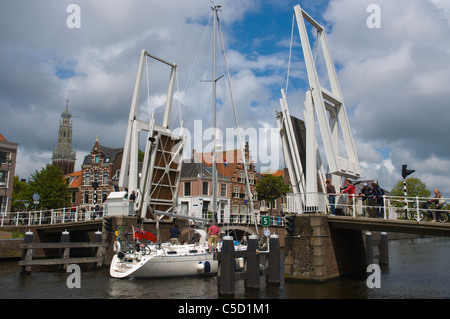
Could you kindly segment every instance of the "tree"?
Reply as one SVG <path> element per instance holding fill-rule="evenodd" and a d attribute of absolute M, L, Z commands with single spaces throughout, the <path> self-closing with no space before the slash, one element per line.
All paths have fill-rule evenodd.
<path fill-rule="evenodd" d="M 12 210 L 22 210 L 24 206 L 22 201 L 27 199 L 26 198 L 27 190 L 28 186 L 25 181 L 20 181 L 19 176 L 15 176 L 14 179 L 13 187 L 12 200 Z"/>
<path fill-rule="evenodd" d="M 40 172 L 36 170 L 34 174 L 32 174 L 26 193 L 26 198 L 32 202 L 32 197 L 34 193 L 38 193 L 40 196 L 38 208 L 43 208 L 52 209 L 66 207 L 70 205 L 69 194 L 63 173 L 59 168 L 48 163 Z"/>
<path fill-rule="evenodd" d="M 278 198 L 284 195 L 291 190 L 290 189 L 289 185 L 284 182 L 282 176 L 276 176 L 268 174 L 262 177 L 258 182 L 256 186 L 256 190 L 258 193 L 258 199 L 266 201 L 267 203 L 271 203 Z M 272 204 L 270 210 L 270 215 L 272 212 Z"/>
<path fill-rule="evenodd" d="M 407 196 L 410 197 L 428 197 L 432 194 L 431 193 L 427 188 L 426 184 L 419 179 L 417 178 L 410 177 L 406 179 L 407 192 Z M 391 191 L 391 195 L 394 196 L 404 196 L 403 185 L 403 180 L 399 180 L 392 190 Z"/>
<path fill-rule="evenodd" d="M 410 177 L 406 179 L 407 197 L 418 197 L 425 198 L 430 197 L 431 193 L 427 188 L 426 184 L 417 178 Z M 391 191 L 391 196 L 397 196 L 404 197 L 404 184 L 403 180 L 399 180 Z M 396 206 L 405 205 L 401 202 L 398 202 Z"/>

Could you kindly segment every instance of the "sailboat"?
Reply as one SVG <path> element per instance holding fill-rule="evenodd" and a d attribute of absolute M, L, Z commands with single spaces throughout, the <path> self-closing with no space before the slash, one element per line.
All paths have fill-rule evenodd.
<path fill-rule="evenodd" d="M 159 222 L 164 218 L 183 218 L 206 222 L 212 222 L 212 220 L 203 218 L 174 214 L 182 161 L 173 159 L 182 157 L 184 142 L 182 131 L 176 137 L 170 129 L 168 120 L 171 108 L 176 65 L 154 56 L 142 50 L 131 108 L 122 164 L 119 181 L 119 186 L 130 190 L 137 189 L 138 194 L 133 209 L 139 214 L 143 221 L 156 221 L 157 235 L 157 243 L 148 246 L 146 250 L 135 250 L 125 253 L 118 246 L 110 267 L 110 275 L 115 278 L 156 278 L 216 275 L 218 270 L 218 262 L 214 257 L 213 252 L 209 252 L 206 232 L 201 229 L 194 229 L 198 239 L 195 243 L 173 245 L 159 242 Z M 149 122 L 137 120 L 139 95 L 145 57 L 150 57 L 168 65 L 172 68 L 164 117 L 163 125 L 156 125 L 153 116 Z M 218 19 L 217 13 L 221 6 L 214 6 L 213 11 L 214 15 L 213 90 L 213 130 L 216 126 L 216 70 L 216 31 Z M 143 165 L 139 184 L 137 179 L 138 173 L 137 151 L 138 143 L 138 132 L 142 130 L 147 130 L 148 136 Z M 217 212 L 217 191 L 216 145 L 214 145 L 212 170 L 213 174 L 213 212 Z M 247 246 L 235 241 L 235 250 L 245 250 Z M 247 171 L 245 171 L 248 189 L 250 189 Z M 253 210 L 252 197 L 249 193 L 251 206 Z M 128 200 L 124 200 L 123 204 L 128 205 Z"/>

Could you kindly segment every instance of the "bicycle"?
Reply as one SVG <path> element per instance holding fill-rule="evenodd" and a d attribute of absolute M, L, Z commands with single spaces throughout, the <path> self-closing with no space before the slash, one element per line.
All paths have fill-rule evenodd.
<path fill-rule="evenodd" d="M 414 212 L 414 219 L 418 221 L 424 221 L 427 214 L 430 218 L 431 216 L 431 210 L 429 210 L 429 203 L 425 202 L 426 203 L 422 203 L 421 208 L 428 211 L 425 212 L 421 210 Z M 445 211 L 437 210 L 433 210 L 433 213 L 434 211 L 436 217 L 436 221 L 443 223 L 444 223 L 448 222 L 449 218 L 449 212 Z"/>
<path fill-rule="evenodd" d="M 148 255 L 152 252 L 149 246 L 143 243 L 137 242 L 133 245 L 132 241 L 128 239 L 128 236 L 132 234 L 127 232 L 123 232 L 121 233 L 120 233 L 117 240 L 114 244 L 114 250 L 116 253 L 121 252 L 125 254 L 129 254 L 142 251 L 143 256 L 144 255 Z"/>

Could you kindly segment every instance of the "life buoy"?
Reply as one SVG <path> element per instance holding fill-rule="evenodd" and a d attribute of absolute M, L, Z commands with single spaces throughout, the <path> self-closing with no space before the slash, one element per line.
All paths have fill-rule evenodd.
<path fill-rule="evenodd" d="M 114 252 L 117 253 L 121 251 L 121 247 L 120 242 L 116 241 L 115 240 L 113 247 Z"/>

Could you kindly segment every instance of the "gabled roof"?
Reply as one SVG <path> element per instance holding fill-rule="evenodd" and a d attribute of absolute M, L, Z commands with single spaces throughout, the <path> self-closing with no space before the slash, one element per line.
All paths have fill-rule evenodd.
<path fill-rule="evenodd" d="M 182 167 L 181 174 L 181 178 L 199 178 L 212 179 L 212 168 L 206 164 L 204 163 L 192 163 L 188 161 L 184 161 Z M 218 176 L 218 180 L 220 181 L 229 180 L 229 178 L 219 173 Z"/>
<path fill-rule="evenodd" d="M 1 133 L 0 134 L 0 141 L 7 141 Z"/>
<path fill-rule="evenodd" d="M 117 155 L 123 152 L 123 148 L 111 148 L 100 145 L 98 145 L 98 148 L 100 152 L 103 156 L 103 158 L 105 158 L 109 157 L 110 159 L 109 163 L 114 163 L 115 159 Z M 87 165 L 91 164 L 91 153 L 85 156 L 82 166 L 83 165 Z"/>
<path fill-rule="evenodd" d="M 244 162 L 242 158 L 242 152 L 236 149 L 234 150 L 220 152 L 216 152 L 216 164 L 218 173 L 225 176 L 233 177 L 237 170 L 238 166 Z M 193 160 L 196 162 L 200 162 L 204 163 L 209 166 L 212 166 L 212 153 L 198 153 L 193 149 Z M 251 157 L 249 155 L 249 162 L 253 164 Z M 246 144 L 246 150 L 248 153 L 248 144 Z"/>

